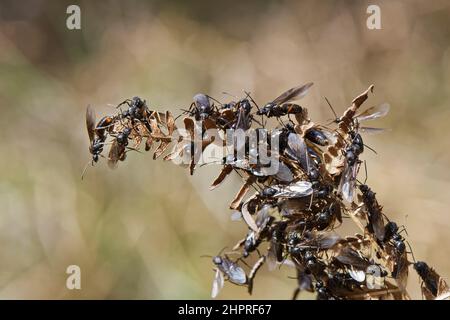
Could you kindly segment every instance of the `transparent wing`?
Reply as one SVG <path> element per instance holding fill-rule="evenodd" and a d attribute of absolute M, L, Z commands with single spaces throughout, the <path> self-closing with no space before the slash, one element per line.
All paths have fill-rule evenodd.
<path fill-rule="evenodd" d="M 364 281 L 366 276 L 364 271 L 360 270 L 354 270 L 353 268 L 349 270 L 348 271 L 349 275 L 356 281 L 358 282 L 362 282 Z"/>
<path fill-rule="evenodd" d="M 122 147 L 121 149 L 121 147 L 117 141 L 118 140 L 114 140 L 110 148 L 109 154 L 108 165 L 110 169 L 115 169 L 117 166 L 118 161 L 120 157 Z"/>
<path fill-rule="evenodd" d="M 218 269 L 217 268 L 216 273 L 213 282 L 212 286 L 212 290 L 211 294 L 212 298 L 216 298 L 221 289 L 223 288 L 224 284 L 224 280 L 223 273 Z"/>
<path fill-rule="evenodd" d="M 277 192 L 273 197 L 278 198 L 296 198 L 308 196 L 312 194 L 313 192 L 312 184 L 308 181 L 299 181 L 294 184 L 287 186 L 275 186 L 271 187 L 273 188 L 278 191 Z"/>
<path fill-rule="evenodd" d="M 367 260 L 360 256 L 358 252 L 353 249 L 349 247 L 344 247 L 336 258 L 337 260 L 343 264 L 352 266 L 353 267 L 362 270 L 366 270 L 367 268 L 370 264 Z"/>
<path fill-rule="evenodd" d="M 230 281 L 234 283 L 242 285 L 247 283 L 247 277 L 245 271 L 239 266 L 235 263 L 232 263 L 230 266 L 228 276 Z"/>
<path fill-rule="evenodd" d="M 332 232 L 328 232 L 326 233 L 311 233 L 311 238 L 307 240 L 300 243 L 299 247 L 304 247 L 314 249 L 329 249 L 333 247 L 342 238 L 336 233 Z"/>
<path fill-rule="evenodd" d="M 86 125 L 88 134 L 90 141 L 93 141 L 95 136 L 95 120 L 96 122 L 95 112 L 93 108 L 89 105 L 88 104 L 86 111 Z"/>
<path fill-rule="evenodd" d="M 356 116 L 356 120 L 359 122 L 377 119 L 383 117 L 387 115 L 390 109 L 390 105 L 386 103 L 384 103 L 377 106 L 374 106 L 366 110 L 360 114 Z"/>
<path fill-rule="evenodd" d="M 288 137 L 288 146 L 292 153 L 291 157 L 292 156 L 297 159 L 300 163 L 301 167 L 307 172 L 309 172 L 309 154 L 308 156 L 307 146 L 304 140 L 299 135 L 294 133 L 290 133 Z"/>
<path fill-rule="evenodd" d="M 287 187 L 289 189 L 299 194 L 306 195 L 311 195 L 313 191 L 312 184 L 311 182 L 307 181 L 299 181 L 294 184 Z"/>
<path fill-rule="evenodd" d="M 304 97 L 307 93 L 309 89 L 313 84 L 312 82 L 311 82 L 304 85 L 295 87 L 290 89 L 283 93 L 275 99 L 273 101 L 274 104 L 282 104 L 291 101 L 300 99 Z"/>
<path fill-rule="evenodd" d="M 324 249 L 328 249 L 333 247 L 341 238 L 337 233 L 331 232 L 333 233 L 325 233 L 318 235 L 317 240 L 318 248 Z"/>
<path fill-rule="evenodd" d="M 341 179 L 339 189 L 342 194 L 343 198 L 348 202 L 352 202 L 353 200 L 354 195 L 354 191 L 356 184 L 356 177 L 358 173 L 359 165 L 357 164 L 350 166 L 346 163 L 345 166 Z"/>
<path fill-rule="evenodd" d="M 365 127 L 360 127 L 359 130 L 360 132 L 371 135 L 379 134 L 388 131 L 390 131 L 390 129 L 383 128 Z"/>
<path fill-rule="evenodd" d="M 268 251 L 267 256 L 267 264 L 269 271 L 272 271 L 276 269 L 278 263 L 277 259 L 277 255 L 276 250 L 277 252 L 277 247 L 276 243 L 272 242 L 271 241 L 271 245 Z"/>
<path fill-rule="evenodd" d="M 409 263 L 407 259 L 407 255 L 406 250 L 405 252 L 397 256 L 395 260 L 395 266 L 392 275 L 396 281 L 396 282 L 398 286 L 401 290 L 405 290 L 406 288 L 408 276 L 408 269 Z"/>
<path fill-rule="evenodd" d="M 249 202 L 252 198 L 250 198 L 242 205 L 241 212 L 243 220 L 244 220 L 250 229 L 256 232 L 260 231 L 254 220 L 247 207 Z"/>
<path fill-rule="evenodd" d="M 267 225 L 268 219 L 270 216 L 269 212 L 271 208 L 271 206 L 269 205 L 264 205 L 257 213 L 256 217 L 255 222 L 259 229 L 260 230 L 262 229 Z"/>
<path fill-rule="evenodd" d="M 279 162 L 278 173 L 277 171 L 276 178 L 279 180 L 283 182 L 291 182 L 294 178 L 294 177 L 291 171 L 283 162 Z"/>

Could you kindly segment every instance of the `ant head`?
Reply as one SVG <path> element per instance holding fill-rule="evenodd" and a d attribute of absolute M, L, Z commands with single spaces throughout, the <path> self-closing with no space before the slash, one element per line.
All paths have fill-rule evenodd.
<path fill-rule="evenodd" d="M 141 98 L 137 96 L 136 96 L 132 98 L 133 103 L 136 105 L 140 105 L 142 102 Z"/>
<path fill-rule="evenodd" d="M 318 220 L 320 223 L 324 223 L 328 222 L 328 221 L 330 218 L 330 213 L 327 209 L 327 211 L 320 212 L 318 215 Z"/>
<path fill-rule="evenodd" d="M 363 184 L 359 186 L 359 189 L 362 190 L 360 191 L 364 193 L 368 191 L 369 189 L 369 187 L 367 185 Z"/>
<path fill-rule="evenodd" d="M 398 229 L 398 227 L 396 223 L 392 221 L 390 221 L 386 224 L 385 229 L 386 229 L 390 231 L 390 232 L 394 234 L 397 233 Z"/>
<path fill-rule="evenodd" d="M 218 265 L 222 264 L 223 260 L 220 256 L 217 256 L 213 257 L 213 263 L 217 265 Z"/>
<path fill-rule="evenodd" d="M 420 275 L 425 273 L 429 268 L 427 264 L 425 262 L 421 261 L 416 261 L 418 262 L 414 263 L 414 268 L 417 272 Z"/>
<path fill-rule="evenodd" d="M 288 122 L 285 126 L 286 129 L 290 131 L 294 131 L 294 124 L 292 122 Z"/>
<path fill-rule="evenodd" d="M 242 99 L 240 102 L 240 106 L 242 106 L 242 107 L 246 113 L 249 113 L 250 112 L 252 107 L 249 100 L 247 99 Z"/>
<path fill-rule="evenodd" d="M 323 281 L 322 280 L 318 280 L 316 283 L 316 288 L 319 289 L 324 287 Z"/>
<path fill-rule="evenodd" d="M 265 188 L 262 192 L 262 195 L 265 197 L 271 197 L 275 195 L 277 191 L 276 189 L 269 187 Z"/>
<path fill-rule="evenodd" d="M 199 93 L 194 96 L 193 99 L 195 105 L 198 110 L 205 110 L 210 108 L 210 102 L 209 98 L 205 94 Z"/>

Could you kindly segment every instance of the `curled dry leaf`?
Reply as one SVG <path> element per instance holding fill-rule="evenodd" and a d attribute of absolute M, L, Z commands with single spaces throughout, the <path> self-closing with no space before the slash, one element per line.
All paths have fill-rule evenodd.
<path fill-rule="evenodd" d="M 242 158 L 236 150 L 215 162 L 222 165 L 219 174 L 209 187 L 213 190 L 235 171 L 246 180 L 230 204 L 236 218 L 242 218 L 246 225 L 246 236 L 234 246 L 231 253 L 215 255 L 213 261 L 216 272 L 213 283 L 212 296 L 217 297 L 225 281 L 248 288 L 249 294 L 253 292 L 256 274 L 266 262 L 270 271 L 282 266 L 290 266 L 296 273 L 295 299 L 302 291 L 316 292 L 318 299 L 340 300 L 345 299 L 410 299 L 406 290 L 410 264 L 405 238 L 401 235 L 396 224 L 389 220 L 373 191 L 369 187 L 358 182 L 358 173 L 363 160 L 364 134 L 368 132 L 382 132 L 379 128 L 362 127 L 359 123 L 384 117 L 390 108 L 387 103 L 358 112 L 373 90 L 373 85 L 356 97 L 340 117 L 336 117 L 332 125 L 317 125 L 308 118 L 308 109 L 292 102 L 303 97 L 311 88 L 312 82 L 287 90 L 272 101 L 258 106 L 249 92 L 240 100 L 223 103 L 204 94 L 195 95 L 193 104 L 182 112 L 182 125 L 179 129 L 171 112 L 152 111 L 147 107 L 146 100 L 136 97 L 126 100 L 124 112 L 104 117 L 96 123 L 94 110 L 88 107 L 86 111 L 86 121 L 92 165 L 105 157 L 111 167 L 116 167 L 120 161 L 124 161 L 129 151 L 137 151 L 144 141 L 147 152 L 157 145 L 153 153 L 154 159 L 162 156 L 169 147 L 174 146 L 164 159 L 179 163 L 193 174 L 197 164 L 204 161 L 202 155 L 208 146 L 226 149 L 235 145 L 236 137 L 228 141 L 227 129 L 244 129 L 247 135 L 254 129 L 268 133 L 256 142 L 246 138 L 240 150 L 246 149 Z M 444 279 L 425 263 L 417 262 L 413 264 L 422 281 L 422 292 L 426 299 L 449 299 L 450 291 Z M 279 145 L 266 149 L 279 168 L 278 172 L 271 172 L 271 167 L 261 161 L 262 152 L 258 146 L 275 144 L 269 137 L 279 138 Z M 360 233 L 350 236 L 340 236 L 337 231 L 346 229 L 340 227 L 349 223 L 358 226 Z M 255 194 L 245 199 L 251 188 L 256 190 Z M 102 154 L 108 145 L 109 151 L 107 157 Z M 236 259 L 230 259 L 230 254 L 237 255 Z M 267 122 L 266 117 L 278 120 Z"/>

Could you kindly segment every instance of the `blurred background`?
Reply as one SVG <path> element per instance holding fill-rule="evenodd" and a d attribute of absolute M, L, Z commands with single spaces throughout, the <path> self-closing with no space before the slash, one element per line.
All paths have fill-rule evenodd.
<path fill-rule="evenodd" d="M 365 137 L 365 142 L 379 153 L 365 152 L 369 173 L 368 180 L 388 216 L 406 227 L 416 258 L 426 261 L 445 277 L 450 277 L 450 169 L 450 143 L 448 125 L 450 118 L 450 4 L 447 0 L 421 1 L 213 1 L 100 1 L 0 1 L 0 128 L 1 132 L 0 183 L 0 298 L 192 299 L 209 298 L 213 276 L 211 260 L 199 256 L 216 254 L 225 246 L 231 247 L 245 234 L 244 223 L 230 221 L 229 203 L 241 185 L 236 175 L 211 193 L 207 188 L 220 169 L 214 166 L 199 168 L 192 178 L 185 169 L 162 161 L 153 161 L 150 154 L 130 153 L 127 160 L 112 172 L 102 160 L 81 179 L 82 170 L 90 158 L 85 122 L 85 108 L 89 103 L 97 109 L 97 119 L 113 112 L 112 106 L 137 94 L 147 100 L 151 109 L 176 111 L 188 107 L 194 94 L 201 91 L 224 101 L 223 90 L 239 96 L 247 89 L 260 104 L 269 101 L 288 88 L 310 81 L 316 83 L 301 105 L 308 107 L 313 121 L 324 123 L 333 116 L 324 99 L 325 95 L 341 114 L 354 98 L 373 82 L 375 90 L 364 107 L 386 102 L 392 106 L 389 116 L 372 125 L 393 129 L 385 134 Z M 248 296 L 245 288 L 226 284 L 219 298 L 289 299 L 296 284 L 293 270 L 286 268 L 271 273 L 264 266 L 257 277 L 253 296 Z M 81 290 L 67 290 L 65 270 L 71 263 L 81 266 Z M 81 7 L 81 30 L 67 30 L 66 9 L 72 3 Z M 368 4 L 378 4 L 381 9 L 381 30 L 369 30 L 366 26 Z M 414 273 L 409 280 L 411 296 L 420 299 L 419 281 Z M 306 294 L 300 298 L 314 298 Z"/>

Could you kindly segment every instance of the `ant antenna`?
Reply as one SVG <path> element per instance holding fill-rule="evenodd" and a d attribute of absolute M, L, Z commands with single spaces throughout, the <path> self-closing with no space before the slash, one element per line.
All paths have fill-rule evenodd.
<path fill-rule="evenodd" d="M 131 105 L 129 104 L 133 101 L 131 99 L 127 99 L 125 100 L 115 107 L 118 108 L 123 105 L 126 104 L 129 106 Z"/>
<path fill-rule="evenodd" d="M 227 250 L 227 246 L 224 247 L 219 251 L 218 256 L 220 256 L 223 252 L 226 248 Z"/>
<path fill-rule="evenodd" d="M 368 148 L 370 150 L 376 154 L 378 154 L 374 149 L 369 146 L 365 144 L 363 145 Z"/>
<path fill-rule="evenodd" d="M 327 103 L 335 117 L 335 120 L 333 122 L 339 121 L 337 120 L 339 119 L 334 109 L 331 104 L 327 98 L 328 97 L 324 97 Z"/>
<path fill-rule="evenodd" d="M 222 252 L 228 247 L 226 246 L 222 248 L 217 255 L 218 256 L 219 256 L 223 253 Z M 213 258 L 213 256 L 209 255 L 202 255 L 199 257 L 204 258 Z"/>
<path fill-rule="evenodd" d="M 256 107 L 257 107 L 258 111 L 260 111 L 260 109 L 258 105 L 255 101 L 250 94 L 250 92 L 244 91 L 245 95 L 246 93 L 246 98 L 248 97 L 253 102 Z"/>
<path fill-rule="evenodd" d="M 214 98 L 208 95 L 206 95 L 208 98 L 218 103 L 222 106 L 223 104 L 221 102 Z"/>
<path fill-rule="evenodd" d="M 402 224 L 401 229 L 400 228 L 398 232 L 400 235 L 401 232 L 405 232 L 408 237 L 409 237 L 409 235 L 405 226 L 403 225 Z"/>
<path fill-rule="evenodd" d="M 223 90 L 222 94 L 227 95 L 228 95 L 237 99 L 238 99 L 238 97 L 234 95 L 224 91 Z"/>
<path fill-rule="evenodd" d="M 251 269 L 250 265 L 247 264 L 249 263 L 246 263 L 244 259 L 242 258 L 244 257 L 241 257 L 239 258 L 235 261 L 239 261 L 246 265 L 247 267 Z M 238 254 L 237 252 L 236 254 Z"/>
<path fill-rule="evenodd" d="M 246 98 L 250 98 L 250 99 L 256 107 L 258 111 L 259 113 L 260 111 L 259 105 L 256 102 L 252 97 L 250 94 L 250 92 L 244 91 L 245 95 L 246 93 Z M 265 128 L 264 118 L 264 114 L 261 114 L 261 120 L 262 124 L 260 123 L 254 119 L 253 120 L 259 124 L 264 128 Z"/>
<path fill-rule="evenodd" d="M 93 167 L 93 160 L 89 160 L 91 161 L 88 161 L 86 165 L 84 167 L 83 172 L 82 170 L 81 180 L 83 180 L 85 174 L 90 163 Z"/>
<path fill-rule="evenodd" d="M 418 262 L 416 260 L 410 244 L 408 241 L 405 241 L 407 244 L 410 250 L 410 252 L 414 262 L 414 263 Z"/>
<path fill-rule="evenodd" d="M 368 173 L 366 160 L 364 160 L 365 175 L 364 185 L 365 184 L 366 184 L 368 177 Z"/>
<path fill-rule="evenodd" d="M 239 175 L 241 179 L 245 180 L 243 176 L 244 175 L 241 175 L 239 171 L 235 168 L 233 168 L 235 172 Z M 259 190 L 255 187 L 253 183 L 249 185 L 255 190 L 255 191 L 259 193 L 261 191 Z"/>

